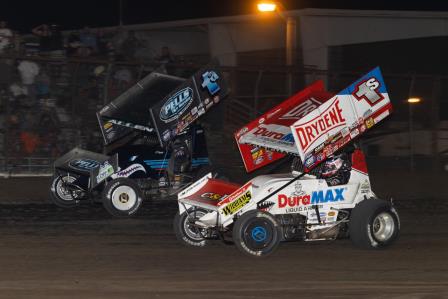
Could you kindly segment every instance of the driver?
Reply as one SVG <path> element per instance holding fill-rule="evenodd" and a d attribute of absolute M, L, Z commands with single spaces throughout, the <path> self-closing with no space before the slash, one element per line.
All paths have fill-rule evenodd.
<path fill-rule="evenodd" d="M 350 178 L 351 170 L 352 166 L 351 159 L 351 153 L 347 152 L 340 152 L 342 153 L 332 155 L 329 157 L 327 159 L 324 163 L 321 174 L 321 178 L 326 180 L 328 186 L 333 186 L 347 184 Z"/>

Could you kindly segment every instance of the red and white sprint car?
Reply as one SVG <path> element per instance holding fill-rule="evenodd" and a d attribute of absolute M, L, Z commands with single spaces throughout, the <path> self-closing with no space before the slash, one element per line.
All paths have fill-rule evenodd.
<path fill-rule="evenodd" d="M 399 217 L 391 202 L 378 198 L 372 190 L 363 151 L 355 145 L 354 140 L 390 114 L 392 107 L 380 70 L 376 68 L 339 93 L 333 96 L 324 90 L 322 82 L 317 82 L 283 102 L 236 132 L 235 136 L 247 171 L 249 172 L 289 155 L 295 155 L 291 173 L 262 175 L 252 179 L 242 186 L 214 178 L 211 173 L 200 179 L 178 194 L 179 212 L 174 219 L 174 228 L 177 238 L 186 245 L 203 246 L 211 239 L 233 240 L 238 249 L 251 256 L 266 256 L 275 251 L 281 241 L 298 240 L 304 241 L 327 240 L 349 237 L 356 246 L 364 248 L 380 248 L 390 245 L 398 238 L 400 227 Z"/>

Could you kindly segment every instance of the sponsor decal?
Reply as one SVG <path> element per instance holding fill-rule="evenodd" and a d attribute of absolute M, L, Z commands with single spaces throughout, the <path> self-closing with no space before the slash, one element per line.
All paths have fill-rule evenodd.
<path fill-rule="evenodd" d="M 162 140 L 166 142 L 171 138 L 171 131 L 169 129 L 165 130 L 162 134 Z"/>
<path fill-rule="evenodd" d="M 302 189 L 302 183 L 301 185 L 300 181 L 297 181 L 294 187 L 295 189 L 295 190 L 292 195 L 296 196 L 300 196 L 305 195 L 306 192 Z"/>
<path fill-rule="evenodd" d="M 305 151 L 317 140 L 322 136 L 331 130 L 346 124 L 346 120 L 342 115 L 342 110 L 339 105 L 340 103 L 337 97 L 333 104 L 327 108 L 324 112 L 312 120 L 295 128 L 297 133 L 300 144 L 304 151 Z"/>
<path fill-rule="evenodd" d="M 247 183 L 239 189 L 234 192 L 229 196 L 224 199 L 218 203 L 218 206 L 221 206 L 231 202 L 243 194 L 247 191 L 248 191 L 251 186 L 252 183 L 250 182 L 248 183 Z"/>
<path fill-rule="evenodd" d="M 359 101 L 364 100 L 366 100 L 369 105 L 373 106 L 382 100 L 384 97 L 381 93 L 376 90 L 379 89 L 380 85 L 379 81 L 374 77 L 373 77 L 361 82 L 355 87 L 355 90 L 353 94 L 355 98 Z"/>
<path fill-rule="evenodd" d="M 322 103 L 313 98 L 309 98 L 309 99 L 305 101 L 299 105 L 296 106 L 291 110 L 283 115 L 280 119 L 299 119 L 303 117 L 307 114 L 315 109 L 320 105 L 322 104 Z"/>
<path fill-rule="evenodd" d="M 85 170 L 89 171 L 99 166 L 100 164 L 100 163 L 94 160 L 88 159 L 77 159 L 69 162 L 69 166 L 74 169 L 78 170 L 82 170 L 85 171 Z"/>
<path fill-rule="evenodd" d="M 264 127 L 257 127 L 253 133 L 254 135 L 258 136 L 265 137 L 282 141 L 289 143 L 293 143 L 294 139 L 292 133 L 284 134 L 279 132 L 271 131 Z"/>
<path fill-rule="evenodd" d="M 350 135 L 352 139 L 359 135 L 359 131 L 357 128 L 355 129 L 354 130 L 350 132 Z"/>
<path fill-rule="evenodd" d="M 266 157 L 268 160 L 272 160 L 273 156 L 273 152 L 260 147 L 255 147 L 251 149 L 251 154 L 253 162 L 256 165 L 258 165 L 264 162 Z"/>
<path fill-rule="evenodd" d="M 124 177 L 128 177 L 134 173 L 138 171 L 142 171 L 146 173 L 146 171 L 144 167 L 141 164 L 135 163 L 120 171 L 113 175 L 113 178 Z"/>
<path fill-rule="evenodd" d="M 363 114 L 363 118 L 366 119 L 367 118 L 373 113 L 371 109 L 366 110 Z"/>
<path fill-rule="evenodd" d="M 186 87 L 176 93 L 167 100 L 165 104 L 161 108 L 159 117 L 163 122 L 168 123 L 176 119 L 189 107 L 193 100 L 193 91 L 190 87 Z"/>
<path fill-rule="evenodd" d="M 278 207 L 280 208 L 302 206 L 306 206 L 312 204 L 319 204 L 323 203 L 332 202 L 345 201 L 344 194 L 343 194 L 346 188 L 338 188 L 336 189 L 330 189 L 324 190 L 314 191 L 309 195 L 302 191 L 298 192 L 302 195 L 297 195 L 297 190 L 290 196 L 283 194 L 278 194 L 277 198 L 278 202 Z"/>
<path fill-rule="evenodd" d="M 310 168 L 316 161 L 315 157 L 312 155 L 311 155 L 305 159 L 305 167 Z"/>
<path fill-rule="evenodd" d="M 220 86 L 216 83 L 219 78 L 218 74 L 214 71 L 206 71 L 206 72 L 202 74 L 202 85 L 201 85 L 204 90 L 206 87 L 211 97 L 220 91 Z"/>
<path fill-rule="evenodd" d="M 114 125 L 110 122 L 106 122 L 105 124 L 104 122 L 103 128 L 106 130 L 112 127 Z"/>
<path fill-rule="evenodd" d="M 226 216 L 232 215 L 234 214 L 241 209 L 248 203 L 249 203 L 252 197 L 251 191 L 249 190 L 231 202 L 223 208 L 222 213 Z"/>
<path fill-rule="evenodd" d="M 153 129 L 145 126 L 134 124 L 129 122 L 125 122 L 120 120 L 112 119 L 109 120 L 110 123 L 126 127 L 142 131 L 151 132 L 153 131 Z"/>
<path fill-rule="evenodd" d="M 360 191 L 362 194 L 369 193 L 370 189 L 370 184 L 368 180 L 366 180 L 362 183 L 361 183 L 360 187 Z"/>
<path fill-rule="evenodd" d="M 325 156 L 324 153 L 319 153 L 316 158 L 318 162 L 323 161 L 325 160 Z"/>
<path fill-rule="evenodd" d="M 369 129 L 374 126 L 375 123 L 372 117 L 371 117 L 367 119 L 366 118 L 365 124 L 367 128 L 368 129 Z"/>
<path fill-rule="evenodd" d="M 110 176 L 114 173 L 114 169 L 112 165 L 108 162 L 110 161 L 105 161 L 104 164 L 100 165 L 100 168 L 98 174 L 96 178 L 97 183 L 99 183 L 106 179 L 106 178 Z"/>
<path fill-rule="evenodd" d="M 314 153 L 318 153 L 324 149 L 325 143 L 322 143 L 316 147 L 313 151 Z"/>
<path fill-rule="evenodd" d="M 345 199 L 343 193 L 346 189 L 347 188 L 338 188 L 336 189 L 330 189 L 326 190 L 314 191 L 312 194 L 311 200 L 311 204 L 325 203 L 329 202 L 333 202 L 344 201 Z"/>
<path fill-rule="evenodd" d="M 219 200 L 224 197 L 228 195 L 223 195 L 211 192 L 208 192 L 203 194 L 202 193 L 201 197 L 204 198 L 212 200 L 217 200 L 215 201 Z"/>
<path fill-rule="evenodd" d="M 288 196 L 283 194 L 279 194 L 278 197 L 278 207 L 281 208 L 289 207 L 293 207 L 301 205 L 309 205 L 311 202 L 311 197 L 310 195 L 296 196 Z"/>

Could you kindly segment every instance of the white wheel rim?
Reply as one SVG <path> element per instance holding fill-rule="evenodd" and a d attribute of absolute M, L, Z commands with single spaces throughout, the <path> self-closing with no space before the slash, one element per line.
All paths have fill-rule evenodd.
<path fill-rule="evenodd" d="M 63 185 L 64 181 L 66 183 L 73 183 L 76 179 L 75 177 L 71 176 L 65 176 L 63 177 L 57 178 L 56 188 L 56 192 L 59 198 L 65 201 L 72 201 L 75 199 L 71 192 L 64 187 Z"/>
<path fill-rule="evenodd" d="M 204 239 L 203 234 L 199 228 L 193 225 L 190 221 L 190 219 L 188 215 L 185 219 L 183 224 L 186 235 L 193 240 L 200 241 Z M 206 214 L 205 212 L 201 211 L 198 211 L 194 212 L 189 212 L 191 217 L 192 216 L 196 218 L 193 218 L 196 220 L 200 218 Z"/>
<path fill-rule="evenodd" d="M 121 211 L 127 211 L 134 207 L 137 201 L 137 195 L 133 188 L 132 188 L 128 186 L 119 186 L 113 191 L 112 196 L 112 203 L 115 208 Z"/>
<path fill-rule="evenodd" d="M 395 223 L 393 217 L 390 213 L 384 212 L 376 216 L 373 222 L 373 233 L 376 240 L 383 242 L 389 240 L 392 236 L 395 230 Z"/>

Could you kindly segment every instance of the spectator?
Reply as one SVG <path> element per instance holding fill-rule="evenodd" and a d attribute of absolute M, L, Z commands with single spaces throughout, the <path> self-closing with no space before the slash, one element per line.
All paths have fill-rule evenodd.
<path fill-rule="evenodd" d="M 173 70 L 172 66 L 169 65 L 174 62 L 174 58 L 170 50 L 167 46 L 165 46 L 161 48 L 161 55 L 160 55 L 156 57 L 156 61 L 160 63 L 161 65 L 161 70 L 159 71 L 169 74 L 173 74 Z"/>
<path fill-rule="evenodd" d="M 41 54 L 58 55 L 62 55 L 63 44 L 62 37 L 59 29 L 57 25 L 52 25 L 50 26 L 46 24 L 42 24 L 32 29 L 32 33 L 40 37 L 40 48 Z"/>
<path fill-rule="evenodd" d="M 7 27 L 7 23 L 4 21 L 0 21 L 0 54 L 3 54 L 4 50 L 12 46 L 11 40 L 12 42 L 13 35 L 12 31 L 8 28 Z"/>
<path fill-rule="evenodd" d="M 98 54 L 101 56 L 107 56 L 108 54 L 108 43 L 110 43 L 110 42 L 105 33 L 103 29 L 98 29 L 97 34 L 97 38 Z"/>
<path fill-rule="evenodd" d="M 82 45 L 80 39 L 79 34 L 72 32 L 68 37 L 66 41 L 66 52 L 68 56 L 75 56 L 79 55 L 79 50 Z"/>
<path fill-rule="evenodd" d="M 29 85 L 34 84 L 35 78 L 39 73 L 39 66 L 34 62 L 25 60 L 25 61 L 20 62 L 18 66 L 18 70 L 20 74 L 22 81 L 23 85 Z"/>
<path fill-rule="evenodd" d="M 123 53 L 126 59 L 129 60 L 135 60 L 135 56 L 136 52 L 139 48 L 146 48 L 146 47 L 136 36 L 134 31 L 130 31 L 128 32 L 128 36 L 125 40 L 124 43 L 125 47 L 123 49 Z"/>
<path fill-rule="evenodd" d="M 157 56 L 156 59 L 159 62 L 163 64 L 172 63 L 174 62 L 174 58 L 170 51 L 169 47 L 165 46 L 161 48 L 161 55 Z"/>
<path fill-rule="evenodd" d="M 81 56 L 89 56 L 93 54 L 93 53 L 97 53 L 98 49 L 97 37 L 93 33 L 89 27 L 85 27 L 80 33 L 80 38 L 81 46 L 80 50 Z"/>
<path fill-rule="evenodd" d="M 115 49 L 114 50 L 114 53 L 115 59 L 119 60 L 123 60 L 123 51 L 126 46 L 124 42 L 127 36 L 126 33 L 122 27 L 119 27 L 115 32 L 112 38 L 111 39 L 111 48 Z"/>

